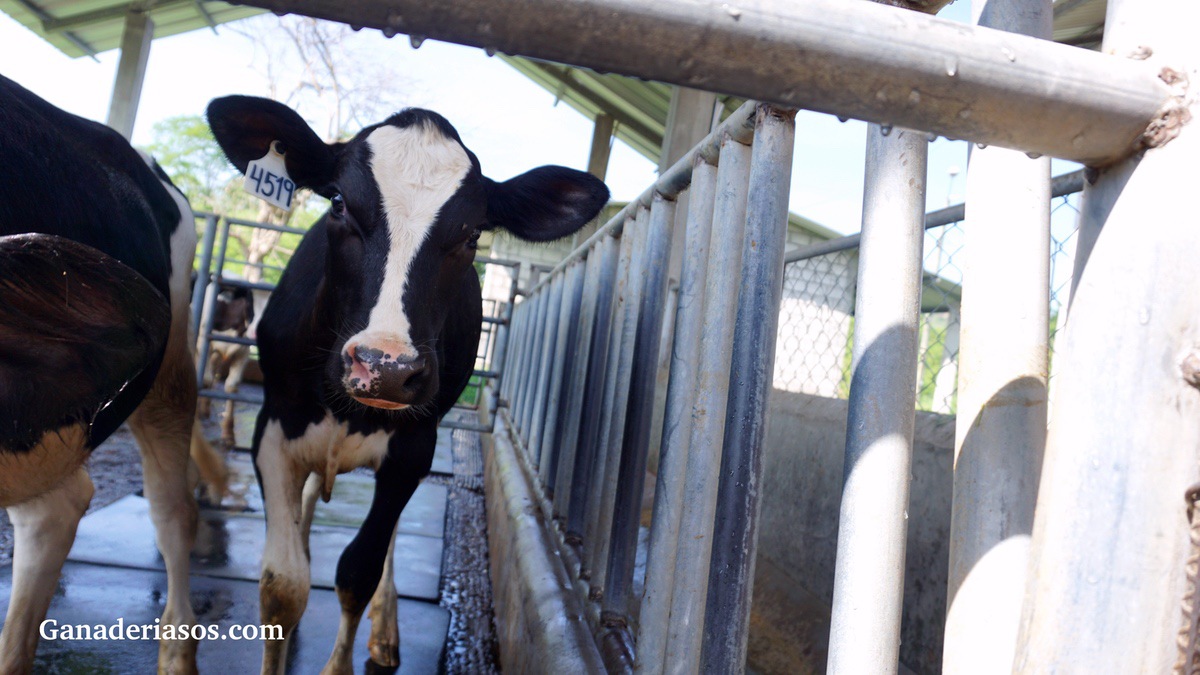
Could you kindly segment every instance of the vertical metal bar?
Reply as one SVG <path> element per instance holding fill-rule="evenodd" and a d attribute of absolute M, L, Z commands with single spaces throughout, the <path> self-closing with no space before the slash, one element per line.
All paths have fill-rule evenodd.
<path fill-rule="evenodd" d="M 534 307 L 534 302 L 526 295 L 519 304 L 514 307 L 514 322 L 520 332 L 514 334 L 509 347 L 510 355 L 508 359 L 509 364 L 508 368 L 511 372 L 508 381 L 506 397 L 508 402 L 510 414 L 515 416 L 517 401 L 519 394 L 519 387 L 525 371 L 525 365 L 528 355 L 528 349 L 527 340 Z"/>
<path fill-rule="evenodd" d="M 625 622 L 632 620 L 633 576 L 642 501 L 651 434 L 656 381 L 670 258 L 670 247 L 675 214 L 675 202 L 656 194 L 652 202 L 645 235 L 642 279 L 631 296 L 640 306 L 628 315 L 635 320 L 627 410 L 615 498 L 604 607 L 611 616 Z"/>
<path fill-rule="evenodd" d="M 597 279 L 595 318 L 592 325 L 590 351 L 578 438 L 580 449 L 572 475 L 571 502 L 568 509 L 567 526 L 568 535 L 583 539 L 591 522 L 590 514 L 598 510 L 597 477 L 602 471 L 603 460 L 599 458 L 597 443 L 602 420 L 602 408 L 606 387 L 607 359 L 612 331 L 614 300 L 619 264 L 619 243 L 614 237 L 606 237 L 599 243 L 600 263 Z"/>
<path fill-rule="evenodd" d="M 587 376 L 594 330 L 601 261 L 601 246 L 594 246 L 587 254 L 579 290 L 578 311 L 574 322 L 578 325 L 570 348 L 574 353 L 571 370 L 566 376 L 567 391 L 564 396 L 564 408 L 561 420 L 561 432 L 556 442 L 562 449 L 554 482 L 553 511 L 556 518 L 566 521 L 572 498 L 577 493 L 574 479 L 575 467 L 581 456 L 583 443 L 579 434 L 583 414 L 584 394 L 588 384 Z"/>
<path fill-rule="evenodd" d="M 199 340 L 197 375 L 197 389 L 204 390 L 204 376 L 208 366 L 208 362 L 211 349 L 211 339 L 215 319 L 220 286 L 230 233 L 230 222 L 226 219 L 221 219 L 222 227 L 221 236 L 212 284 L 214 289 L 208 295 L 209 306 L 203 329 L 200 333 Z"/>
<path fill-rule="evenodd" d="M 210 282 L 213 248 L 214 248 L 218 221 L 217 216 L 210 214 L 205 217 L 205 229 L 201 244 L 199 261 L 195 283 L 192 292 L 191 306 L 192 314 L 189 330 L 190 340 L 189 345 L 195 347 L 199 335 L 205 296 Z"/>
<path fill-rule="evenodd" d="M 795 130 L 795 111 L 761 104 L 756 113 L 756 126 L 751 161 L 737 318 L 734 331 L 730 384 L 713 540 L 702 659 L 702 672 L 734 672 L 744 667 L 754 577 L 757 530 L 762 484 L 762 447 L 766 431 L 769 396 L 772 388 L 776 336 L 783 287 L 784 253 L 788 228 L 788 205 Z"/>
<path fill-rule="evenodd" d="M 606 571 L 608 540 L 611 530 L 612 497 L 615 491 L 617 453 L 613 451 L 610 441 L 621 382 L 618 377 L 626 315 L 627 293 L 632 270 L 631 263 L 637 249 L 638 228 L 631 219 L 626 221 L 621 238 L 621 251 L 606 363 L 604 396 L 601 411 L 598 439 L 596 443 L 596 461 L 593 487 L 589 502 L 587 529 L 585 535 L 590 592 L 592 599 L 600 600 Z"/>
<path fill-rule="evenodd" d="M 551 277 L 548 286 L 548 296 L 540 330 L 539 346 L 535 351 L 535 367 L 536 377 L 533 381 L 533 402 L 527 415 L 527 442 L 530 458 L 535 466 L 539 466 L 545 443 L 542 431 L 547 403 L 551 393 L 549 382 L 554 360 L 559 356 L 555 353 L 556 335 L 560 326 L 559 322 L 561 301 L 566 272 Z"/>
<path fill-rule="evenodd" d="M 1031 159 L 1018 150 L 972 147 L 968 164 L 954 477 L 943 672 L 949 675 L 1011 673 L 1027 570 L 1030 539 L 1046 437 L 1050 277 L 1050 158 Z M 972 16 L 981 25 L 1049 39 L 1052 33 L 1053 10 L 1051 0 L 976 0 L 972 4 Z"/>
<path fill-rule="evenodd" d="M 505 355 L 504 374 L 502 378 L 500 388 L 501 396 L 507 403 L 511 412 L 512 408 L 513 384 L 519 372 L 519 361 L 522 355 L 521 351 L 527 303 L 523 302 L 518 305 L 510 305 L 510 333 Z"/>
<path fill-rule="evenodd" d="M 563 304 L 566 314 L 566 326 L 565 335 L 561 335 L 559 351 L 563 356 L 559 361 L 561 368 L 552 379 L 552 389 L 555 395 L 546 426 L 546 434 L 551 450 L 546 482 L 556 498 L 559 482 L 559 468 L 564 452 L 572 455 L 576 452 L 575 444 L 565 442 L 563 437 L 569 411 L 566 407 L 571 392 L 579 383 L 570 382 L 570 375 L 575 369 L 575 363 L 580 357 L 580 350 L 576 347 L 580 332 L 583 286 L 586 269 L 586 259 L 581 259 L 571 266 L 573 273 L 564 292 Z"/>
<path fill-rule="evenodd" d="M 534 304 L 530 310 L 530 320 L 526 340 L 525 357 L 522 368 L 521 378 L 515 394 L 517 403 L 515 411 L 517 428 L 528 450 L 529 430 L 527 418 L 531 412 L 536 378 L 540 339 L 542 335 L 542 324 L 546 302 L 549 294 L 549 287 L 543 287 L 528 299 Z"/>
<path fill-rule="evenodd" d="M 1099 172 L 1084 192 L 1081 231 L 1097 233 L 1076 280 L 1066 327 L 1057 337 L 1050 405 L 1052 416 L 1034 521 L 1029 576 L 1013 672 L 1189 672 L 1194 668 L 1191 651 L 1175 641 L 1182 631 L 1196 629 L 1181 611 L 1197 602 L 1188 510 L 1193 506 L 1191 489 L 1200 477 L 1200 283 L 1200 233 L 1195 216 L 1200 205 L 1195 183 L 1196 158 L 1200 156 L 1200 108 L 1194 95 L 1182 96 L 1185 79 L 1177 80 L 1181 96 L 1161 119 L 1178 121 L 1175 138 Z M 1184 0 L 1109 0 L 1103 52 L 1146 55 L 1170 81 L 1173 73 L 1195 73 L 1200 64 L 1200 41 L 1195 40 L 1195 26 L 1200 25 L 1200 3 Z"/>
<path fill-rule="evenodd" d="M 694 404 L 703 327 L 703 306 L 717 168 L 697 156 L 688 193 L 688 210 L 672 353 L 659 464 L 648 550 L 645 592 L 640 612 L 637 645 L 637 668 L 640 673 L 655 674 L 663 672 L 666 648 L 678 539 L 683 506 L 691 412 Z"/>
<path fill-rule="evenodd" d="M 751 148 L 726 136 L 722 141 L 717 172 L 717 180 L 704 300 L 702 342 L 696 377 L 696 399 L 692 407 L 683 504 L 675 568 L 665 669 L 672 673 L 697 673 L 699 668 L 712 541 L 712 528 L 716 506 L 717 484 L 724 429 L 733 335 L 729 328 L 735 323 L 741 263 L 741 248 L 731 243 L 743 241 Z"/>
<path fill-rule="evenodd" d="M 556 320 L 554 348 L 545 407 L 544 423 L 540 432 L 541 440 L 539 446 L 542 450 L 539 459 L 539 470 L 543 483 L 549 490 L 553 490 L 556 464 L 555 458 L 560 448 L 556 442 L 558 435 L 557 431 L 563 393 L 564 370 L 570 367 L 573 351 L 568 349 L 569 339 L 573 330 L 572 315 L 577 313 L 577 292 L 583 269 L 580 260 L 569 265 L 562 275 L 561 294 Z"/>
<path fill-rule="evenodd" d="M 852 375 L 847 426 L 846 451 L 835 574 L 828 670 L 830 674 L 871 672 L 885 675 L 897 672 L 905 561 L 908 496 L 914 423 L 917 362 L 917 332 L 920 304 L 927 141 L 924 133 L 870 125 L 868 132 L 863 218 L 857 291 Z"/>

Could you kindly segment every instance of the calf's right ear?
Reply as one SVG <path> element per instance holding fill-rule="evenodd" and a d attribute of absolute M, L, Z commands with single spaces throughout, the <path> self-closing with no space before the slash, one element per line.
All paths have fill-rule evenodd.
<path fill-rule="evenodd" d="M 288 174 L 296 184 L 319 192 L 334 180 L 338 145 L 329 145 L 323 142 L 296 112 L 284 104 L 265 98 L 235 95 L 214 99 L 207 108 L 207 118 L 215 138 L 227 157 L 244 174 L 249 162 L 264 157 L 273 143 L 277 141 L 282 145 Z"/>

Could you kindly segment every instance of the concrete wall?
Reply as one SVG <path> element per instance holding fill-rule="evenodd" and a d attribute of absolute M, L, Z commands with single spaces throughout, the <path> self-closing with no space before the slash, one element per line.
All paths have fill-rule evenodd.
<path fill-rule="evenodd" d="M 764 457 L 764 484 L 759 546 L 760 564 L 756 576 L 754 620 L 752 624 L 750 670 L 756 672 L 823 672 L 827 634 L 811 626 L 827 626 L 832 594 L 841 490 L 847 401 L 776 390 L 772 393 L 769 426 Z M 917 412 L 910 508 L 901 650 L 901 662 L 917 673 L 939 673 L 946 598 L 954 429 L 953 417 Z M 771 639 L 767 632 L 784 621 L 787 616 L 792 624 L 805 626 L 804 649 Z M 761 591 L 795 585 L 789 595 Z M 789 661 L 787 670 L 776 666 Z"/>

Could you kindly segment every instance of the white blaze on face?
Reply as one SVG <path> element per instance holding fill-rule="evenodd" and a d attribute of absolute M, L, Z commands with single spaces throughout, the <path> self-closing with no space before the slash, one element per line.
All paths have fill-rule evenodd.
<path fill-rule="evenodd" d="M 368 347 L 381 343 L 407 351 L 407 356 L 417 356 L 410 332 L 410 323 L 403 305 L 403 295 L 411 265 L 443 205 L 453 196 L 472 167 L 470 159 L 460 143 L 445 136 L 435 126 L 419 123 L 403 128 L 385 125 L 372 132 L 366 140 L 372 152 L 371 168 L 380 192 L 390 238 L 382 285 L 376 305 L 372 308 L 367 327 L 347 342 Z"/>

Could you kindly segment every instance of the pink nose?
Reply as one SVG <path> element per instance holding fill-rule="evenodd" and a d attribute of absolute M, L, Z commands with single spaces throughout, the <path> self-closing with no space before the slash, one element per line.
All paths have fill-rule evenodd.
<path fill-rule="evenodd" d="M 413 404 L 421 393 L 427 380 L 426 359 L 419 355 L 414 355 L 408 350 L 401 348 L 399 344 L 382 341 L 370 343 L 350 343 L 343 351 L 343 358 L 346 369 L 344 383 L 349 394 L 358 401 L 370 406 L 388 409 L 398 409 Z"/>

